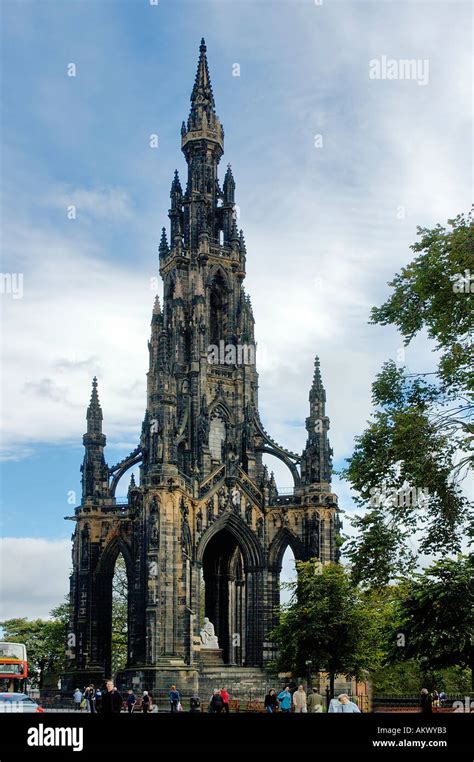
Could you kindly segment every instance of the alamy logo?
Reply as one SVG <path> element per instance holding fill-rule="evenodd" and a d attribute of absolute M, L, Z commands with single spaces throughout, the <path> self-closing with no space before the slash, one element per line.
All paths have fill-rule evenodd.
<path fill-rule="evenodd" d="M 369 78 L 380 80 L 409 80 L 416 81 L 418 85 L 425 86 L 429 83 L 429 59 L 394 59 L 383 55 L 378 59 L 371 59 L 369 62 Z"/>
<path fill-rule="evenodd" d="M 218 344 L 210 344 L 207 349 L 207 359 L 209 364 L 234 365 L 255 365 L 255 346 L 251 344 L 227 344 L 221 339 Z"/>
<path fill-rule="evenodd" d="M 36 727 L 32 727 L 28 729 L 27 745 L 34 747 L 51 747 L 55 746 L 68 747 L 72 747 L 73 751 L 83 751 L 83 728 L 79 727 L 68 728 L 60 727 L 45 727 L 42 723 Z"/>

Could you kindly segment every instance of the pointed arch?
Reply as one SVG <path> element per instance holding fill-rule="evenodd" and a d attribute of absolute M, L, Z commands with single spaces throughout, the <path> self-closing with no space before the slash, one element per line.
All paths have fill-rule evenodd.
<path fill-rule="evenodd" d="M 218 278 L 220 278 L 227 291 L 230 292 L 232 289 L 232 287 L 229 276 L 225 269 L 219 264 L 214 264 L 209 270 L 208 276 L 205 284 L 208 288 L 212 288 Z"/>
<path fill-rule="evenodd" d="M 225 400 L 221 397 L 217 395 L 211 403 L 208 408 L 209 418 L 218 415 L 226 422 L 234 426 L 235 422 L 234 416 L 230 408 Z"/>
<path fill-rule="evenodd" d="M 272 571 L 279 574 L 281 570 L 283 557 L 287 547 L 290 546 L 296 561 L 300 561 L 305 560 L 305 551 L 304 546 L 300 539 L 287 527 L 282 527 L 274 538 L 269 549 L 269 566 Z"/>
<path fill-rule="evenodd" d="M 196 559 L 198 563 L 202 564 L 204 553 L 209 541 L 222 530 L 225 529 L 233 535 L 240 547 L 246 569 L 250 569 L 261 567 L 263 563 L 263 550 L 255 535 L 246 525 L 239 516 L 233 513 L 224 514 L 211 524 L 201 538 L 196 549 Z"/>

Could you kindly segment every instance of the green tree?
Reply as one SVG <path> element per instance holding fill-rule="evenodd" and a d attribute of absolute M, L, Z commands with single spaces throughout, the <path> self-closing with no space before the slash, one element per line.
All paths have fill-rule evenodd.
<path fill-rule="evenodd" d="M 69 604 L 65 602 L 51 611 L 51 620 L 38 619 L 34 620 L 29 620 L 25 618 L 14 618 L 0 623 L 3 630 L 3 639 L 7 641 L 22 643 L 26 645 L 30 685 L 42 689 L 47 676 L 59 676 L 63 668 L 64 662 L 64 655 L 69 609 Z"/>
<path fill-rule="evenodd" d="M 406 594 L 395 603 L 393 623 L 388 632 L 388 648 L 387 661 L 394 663 L 416 660 L 426 672 L 448 667 L 456 667 L 462 670 L 470 669 L 474 688 L 474 556 L 459 556 L 457 560 L 445 559 L 436 562 L 422 573 L 416 574 L 412 580 L 406 584 Z"/>
<path fill-rule="evenodd" d="M 439 225 L 432 230 L 418 228 L 420 240 L 411 247 L 418 256 L 390 282 L 393 292 L 381 307 L 372 309 L 372 323 L 397 325 L 407 345 L 423 328 L 434 341 L 439 358 L 437 371 L 432 374 L 412 374 L 392 361 L 385 363 L 372 388 L 372 398 L 375 409 L 366 429 L 356 440 L 354 452 L 342 474 L 357 492 L 356 502 L 365 511 L 352 521 L 357 532 L 343 548 L 352 565 L 355 580 L 381 586 L 413 570 L 417 558 L 405 539 L 417 535 L 421 552 L 445 555 L 460 551 L 462 537 L 467 536 L 472 542 L 474 527 L 462 486 L 471 458 L 469 454 L 474 428 L 471 422 L 473 377 L 468 355 L 472 347 L 473 316 L 471 290 L 474 284 L 469 278 L 469 267 L 472 263 L 474 236 L 471 216 L 460 215 L 448 223 L 448 230 Z"/>
<path fill-rule="evenodd" d="M 322 567 L 313 561 L 296 563 L 298 579 L 285 585 L 292 593 L 289 603 L 280 607 L 280 623 L 271 634 L 278 647 L 279 656 L 276 665 L 278 669 L 292 672 L 296 675 L 306 674 L 305 661 L 312 660 L 312 670 L 326 672 L 330 675 L 331 692 L 333 693 L 335 676 L 341 674 L 364 680 L 370 671 L 380 665 L 383 655 L 380 645 L 380 633 L 382 624 L 378 611 L 354 584 L 348 572 L 341 565 L 331 564 Z"/>

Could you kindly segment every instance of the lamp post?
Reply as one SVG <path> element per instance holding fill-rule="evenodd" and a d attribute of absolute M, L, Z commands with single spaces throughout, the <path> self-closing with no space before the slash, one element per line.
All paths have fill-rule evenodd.
<path fill-rule="evenodd" d="M 312 675 L 311 671 L 312 665 L 312 660 L 306 660 L 305 663 L 307 674 L 307 692 L 308 694 L 312 692 Z"/>

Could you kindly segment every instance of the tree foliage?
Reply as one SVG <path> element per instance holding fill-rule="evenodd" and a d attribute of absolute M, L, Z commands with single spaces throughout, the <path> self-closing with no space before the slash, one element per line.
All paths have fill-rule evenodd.
<path fill-rule="evenodd" d="M 59 676 L 64 666 L 64 656 L 69 610 L 69 603 L 65 602 L 51 611 L 51 620 L 17 618 L 13 618 L 0 623 L 3 631 L 3 640 L 25 644 L 27 653 L 29 682 L 32 687 L 43 688 L 47 675 Z"/>
<path fill-rule="evenodd" d="M 298 580 L 285 584 L 292 594 L 289 603 L 280 607 L 280 623 L 272 634 L 279 653 L 277 668 L 284 671 L 290 671 L 297 675 L 303 675 L 307 673 L 306 660 L 312 660 L 312 671 L 322 671 L 333 675 L 342 674 L 364 680 L 369 672 L 379 664 L 383 656 L 380 646 L 380 621 L 376 611 L 354 584 L 350 576 L 341 565 L 331 564 L 322 567 L 313 561 L 297 562 Z"/>
<path fill-rule="evenodd" d="M 405 661 L 415 659 L 422 663 L 426 669 L 436 669 L 454 666 L 464 669 L 473 669 L 474 639 L 474 556 L 460 556 L 457 560 L 445 559 L 437 562 L 407 583 L 406 593 L 395 605 L 393 623 L 389 630 L 388 654 L 387 660 L 393 662 Z"/>
<path fill-rule="evenodd" d="M 468 501 L 462 491 L 462 482 L 472 459 L 469 455 L 474 428 L 471 421 L 472 405 L 468 396 L 472 392 L 473 378 L 469 357 L 472 346 L 473 319 L 470 272 L 474 240 L 471 216 L 460 215 L 448 223 L 448 230 L 439 225 L 432 230 L 418 228 L 420 240 L 411 247 L 418 256 L 391 281 L 392 293 L 382 307 L 372 309 L 372 323 L 397 325 L 407 345 L 423 328 L 434 341 L 439 360 L 437 372 L 432 374 L 411 374 L 391 361 L 385 363 L 372 386 L 373 415 L 365 430 L 356 440 L 354 452 L 342 474 L 358 493 L 356 501 L 365 512 L 352 520 L 357 532 L 343 548 L 353 566 L 354 579 L 381 586 L 411 571 L 417 558 L 407 539 L 416 536 L 420 552 L 443 555 L 461 551 L 461 539 L 466 536 L 472 541 L 474 529 Z M 434 376 L 431 382 L 426 381 L 426 375 Z"/>

